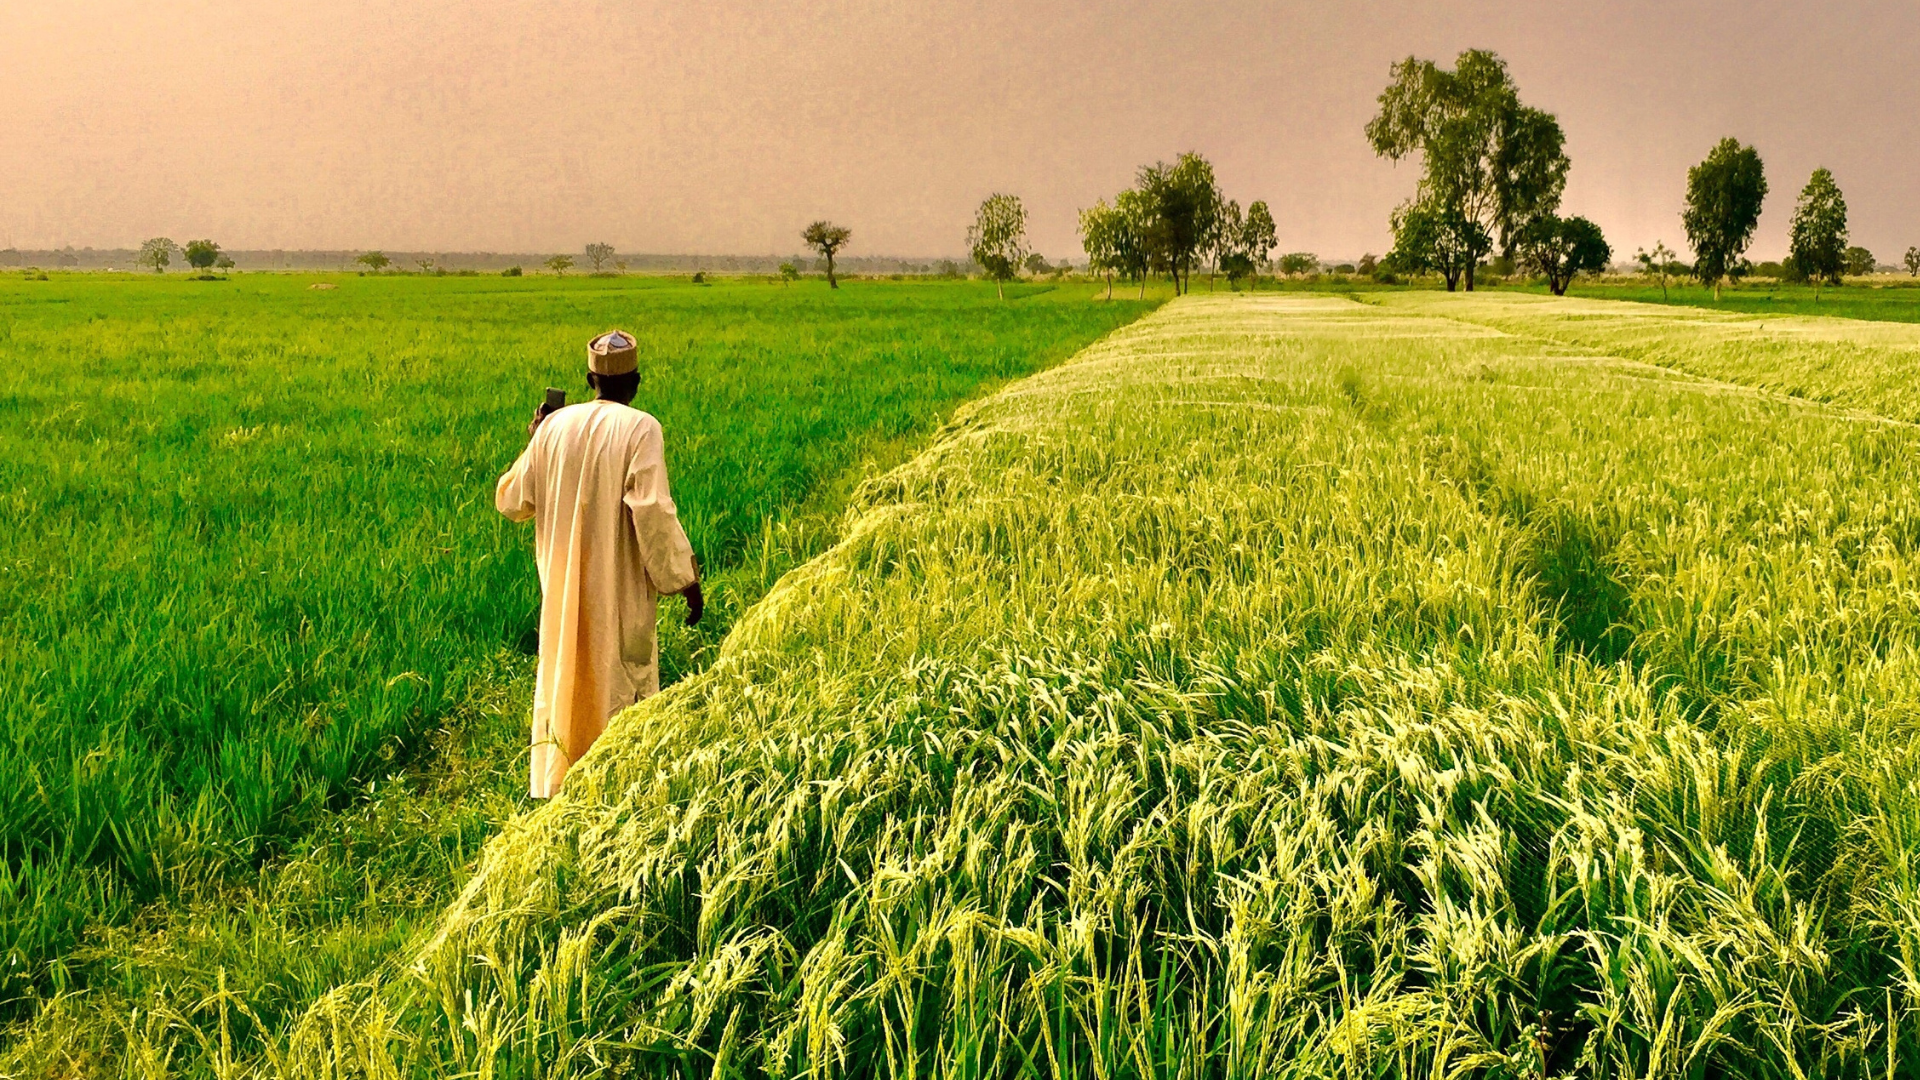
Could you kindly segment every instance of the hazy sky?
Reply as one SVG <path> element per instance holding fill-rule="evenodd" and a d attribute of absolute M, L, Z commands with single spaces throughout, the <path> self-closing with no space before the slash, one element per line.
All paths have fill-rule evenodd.
<path fill-rule="evenodd" d="M 1889 263 L 1920 237 L 1920 2 L 1458 2 L 917 3 L 529 0 L 185 2 L 181 0 L 0 0 L 0 246 L 129 246 L 151 235 L 215 239 L 229 247 L 572 251 L 597 239 L 634 253 L 789 253 L 806 221 L 824 215 L 854 228 L 853 254 L 956 255 L 975 204 L 993 190 L 1024 197 L 1040 252 L 1078 255 L 1074 211 L 1130 183 L 1136 166 L 1193 148 L 1209 156 L 1228 195 L 1272 204 L 1283 248 L 1346 258 L 1387 247 L 1386 214 L 1411 191 L 1418 166 L 1375 160 L 1361 135 L 1392 61 L 1410 53 L 1448 60 L 1464 47 L 1492 48 L 1508 59 L 1526 100 L 1559 116 L 1573 163 L 1564 211 L 1594 217 L 1622 255 L 1662 237 L 1678 248 L 1685 170 L 1725 134 L 1757 144 L 1773 185 L 1754 255 L 1781 255 L 1793 199 L 1814 166 L 1831 167 L 1849 202 L 1854 238 Z"/>

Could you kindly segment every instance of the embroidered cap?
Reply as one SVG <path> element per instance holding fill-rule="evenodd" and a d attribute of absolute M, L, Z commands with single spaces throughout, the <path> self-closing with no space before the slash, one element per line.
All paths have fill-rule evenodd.
<path fill-rule="evenodd" d="M 588 368 L 590 372 L 602 375 L 621 375 L 633 372 L 637 369 L 637 352 L 635 339 L 624 331 L 614 330 L 593 339 L 588 346 Z"/>

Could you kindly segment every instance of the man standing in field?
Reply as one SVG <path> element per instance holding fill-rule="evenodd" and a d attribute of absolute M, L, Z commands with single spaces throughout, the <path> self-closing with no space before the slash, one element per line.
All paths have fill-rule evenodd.
<path fill-rule="evenodd" d="M 496 506 L 511 521 L 535 520 L 536 555 L 543 596 L 539 633 L 539 662 L 532 721 L 531 795 L 547 799 L 559 790 L 567 772 L 601 734 L 610 715 L 657 691 L 656 601 L 659 594 L 682 594 L 688 602 L 687 625 L 699 622 L 704 605 L 695 561 L 669 492 L 661 426 L 653 416 L 629 407 L 638 387 L 636 343 L 631 336 L 617 330 L 595 338 L 588 346 L 588 381 L 598 400 L 551 411 L 542 403 L 529 426 L 530 444 L 497 483 Z"/>

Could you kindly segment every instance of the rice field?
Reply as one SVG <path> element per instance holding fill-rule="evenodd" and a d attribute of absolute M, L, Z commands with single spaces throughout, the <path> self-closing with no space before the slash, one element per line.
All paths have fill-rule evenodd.
<path fill-rule="evenodd" d="M 1679 361 L 1722 355 L 1676 324 L 1673 363 L 1654 365 L 1666 309 L 1634 309 L 1642 356 L 1562 340 L 1553 302 L 1435 295 L 1382 298 L 1189 297 L 967 410 L 923 456 L 861 489 L 838 546 L 783 581 L 737 625 L 712 668 L 627 715 L 566 797 L 510 826 L 404 977 L 324 997 L 278 1051 L 295 1074 L 346 1061 L 390 1062 L 403 1074 L 1254 1076 L 1885 1076 L 1916 1059 L 1915 749 L 1920 508 L 1909 483 L 1916 431 L 1871 415 L 1700 378 Z M 1885 368 L 1911 364 L 1920 336 L 1838 324 Z"/>
<path fill-rule="evenodd" d="M 537 279 L 244 275 L 223 282 L 60 274 L 0 282 L 0 715 L 0 1022 L 41 1016 L 49 999 L 192 1002 L 230 984 L 267 1023 L 330 984 L 364 976 L 451 898 L 474 852 L 499 821 L 524 808 L 526 716 L 538 595 L 530 536 L 492 511 L 493 481 L 524 445 L 526 419 L 548 384 L 583 398 L 584 342 L 611 325 L 636 331 L 647 376 L 637 402 L 664 422 L 677 502 L 709 577 L 707 623 L 691 632 L 663 611 L 663 675 L 672 680 L 706 664 L 734 618 L 785 570 L 825 547 L 844 496 L 874 463 L 892 464 L 979 389 L 1046 367 L 1156 303 L 1093 303 L 1093 287 L 1020 287 L 1004 304 L 983 284 L 851 282 L 847 288 L 635 279 Z"/>
<path fill-rule="evenodd" d="M 1904 380 L 1920 357 L 1920 329 L 1841 321 L 1777 321 L 1590 300 L 1402 293 L 1189 295 L 959 412 L 925 451 L 853 492 L 831 548 L 787 574 L 736 621 L 711 664 L 619 719 L 557 800 L 506 825 L 437 924 L 377 975 L 314 996 L 296 1021 L 260 1024 L 227 993 L 125 1015 L 107 1053 L 61 1027 L 84 1003 L 55 1003 L 12 1060 L 20 1073 L 58 1076 L 63 1053 L 114 1064 L 124 1075 L 415 1076 L 1781 1077 L 1906 1075 L 1920 1055 L 1920 797 L 1920 503 L 1909 480 L 1920 442 Z"/>

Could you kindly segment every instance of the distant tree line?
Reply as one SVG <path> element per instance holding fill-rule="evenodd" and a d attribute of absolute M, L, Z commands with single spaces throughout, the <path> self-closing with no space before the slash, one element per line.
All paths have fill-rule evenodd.
<path fill-rule="evenodd" d="M 1179 295 L 1190 290 L 1192 271 L 1198 266 L 1206 267 L 1210 278 L 1223 273 L 1234 287 L 1263 268 L 1277 242 L 1275 223 L 1265 201 L 1252 201 L 1243 212 L 1239 202 L 1226 198 L 1217 184 L 1211 163 L 1198 153 L 1187 152 L 1171 163 L 1161 162 L 1139 168 L 1134 186 L 1079 213 L 1079 229 L 1090 272 L 1106 277 L 1109 298 L 1114 277 L 1140 281 L 1142 290 L 1149 275 L 1165 273 Z"/>
<path fill-rule="evenodd" d="M 1422 167 L 1414 195 L 1389 217 L 1395 244 L 1381 267 L 1386 273 L 1437 274 L 1448 289 L 1474 290 L 1478 269 L 1496 262 L 1539 274 L 1558 296 L 1579 273 L 1598 273 L 1609 266 L 1613 253 L 1597 225 L 1585 218 L 1558 216 L 1570 166 L 1564 135 L 1555 116 L 1524 104 L 1504 61 L 1491 51 L 1469 50 L 1460 54 L 1451 70 L 1412 56 L 1394 64 L 1366 134 L 1376 153 L 1395 162 L 1418 154 Z M 1671 278 L 1690 275 L 1719 296 L 1721 285 L 1758 272 L 1819 286 L 1876 270 L 1872 252 L 1849 244 L 1846 202 L 1829 169 L 1816 169 L 1799 196 L 1791 226 L 1791 254 L 1783 263 L 1754 266 L 1746 257 L 1768 189 L 1763 163 L 1753 147 L 1727 137 L 1688 172 L 1683 227 L 1695 257 L 1685 264 L 1662 242 L 1635 255 L 1644 273 L 1659 278 L 1664 293 Z M 1908 272 L 1920 277 L 1920 248 L 1908 249 Z"/>

